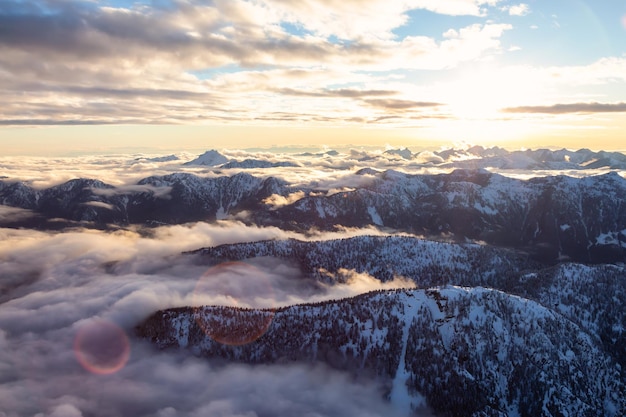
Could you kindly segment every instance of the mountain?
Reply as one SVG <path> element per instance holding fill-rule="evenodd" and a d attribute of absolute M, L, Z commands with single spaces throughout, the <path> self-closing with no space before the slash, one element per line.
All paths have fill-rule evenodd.
<path fill-rule="evenodd" d="M 390 156 L 395 156 L 408 160 L 412 159 L 414 156 L 412 152 L 407 148 L 402 148 L 404 149 L 391 149 L 387 150 L 382 154 Z"/>
<path fill-rule="evenodd" d="M 193 160 L 185 163 L 182 165 L 190 165 L 213 166 L 218 166 L 228 162 L 228 158 L 223 155 L 215 150 L 209 150 L 204 153 Z"/>
<path fill-rule="evenodd" d="M 175 155 L 167 155 L 165 156 L 154 157 L 146 158 L 147 157 L 138 158 L 134 159 L 139 162 L 145 161 L 150 162 L 168 162 L 177 161 L 181 158 Z"/>
<path fill-rule="evenodd" d="M 626 411 L 626 385 L 622 368 L 611 353 L 604 349 L 597 335 L 556 311 L 534 301 L 491 289 L 447 286 L 422 290 L 399 290 L 371 293 L 345 300 L 280 308 L 273 310 L 252 310 L 223 307 L 178 308 L 157 312 L 137 327 L 137 335 L 150 340 L 161 348 L 178 347 L 189 349 L 198 355 L 251 363 L 268 363 L 297 361 L 310 362 L 320 361 L 356 374 L 375 374 L 385 387 L 386 397 L 396 404 L 409 403 L 415 408 L 427 406 L 438 416 L 545 416 L 567 415 L 588 416 L 620 416 Z"/>
<path fill-rule="evenodd" d="M 483 170 L 456 170 L 449 174 L 431 175 L 414 175 L 389 170 L 377 173 L 358 171 L 371 179 L 360 188 L 331 195 L 309 195 L 291 204 L 268 211 L 254 213 L 255 223 L 281 225 L 283 219 L 289 219 L 288 227 L 306 230 L 313 228 L 332 230 L 338 225 L 353 227 L 373 225 L 426 235 L 449 235 L 483 241 L 494 245 L 524 248 L 538 258 L 548 261 L 567 259 L 588 262 L 612 262 L 626 260 L 626 180 L 616 173 L 580 178 L 561 176 L 533 178 L 525 181 L 506 177 Z"/>
<path fill-rule="evenodd" d="M 582 149 L 574 151 L 565 149 L 555 150 L 544 149 L 508 151 L 498 147 L 486 148 L 475 146 L 464 150 L 448 149 L 434 153 L 444 160 L 439 166 L 443 167 L 476 169 L 483 168 L 490 168 L 524 170 L 534 170 L 538 169 L 549 170 L 576 170 L 599 169 L 615 169 L 622 170 L 626 169 L 626 155 L 618 152 L 607 152 L 603 151 L 595 152 L 588 149 Z"/>
<path fill-rule="evenodd" d="M 626 311 L 622 308 L 626 300 L 626 270 L 622 267 L 609 265 L 585 266 L 580 264 L 564 263 L 548 267 L 532 260 L 522 253 L 475 244 L 457 244 L 425 240 L 412 237 L 397 236 L 375 237 L 370 235 L 345 239 L 308 242 L 295 240 L 269 241 L 232 244 L 200 249 L 189 253 L 198 257 L 200 262 L 209 265 L 216 265 L 224 262 L 241 261 L 259 257 L 272 257 L 291 261 L 297 265 L 306 278 L 332 285 L 348 281 L 354 272 L 368 274 L 385 283 L 397 277 L 407 278 L 420 288 L 447 285 L 493 288 L 522 298 L 534 300 L 554 310 L 569 320 L 575 322 L 589 333 L 597 335 L 606 351 L 615 353 L 616 360 L 626 369 Z"/>
<path fill-rule="evenodd" d="M 198 257 L 200 262 L 209 265 L 216 265 L 223 262 L 240 261 L 260 257 L 270 257 L 288 260 L 297 264 L 302 272 L 315 280 L 332 284 L 346 281 L 352 272 L 371 274 L 382 282 L 388 282 L 399 276 L 411 279 L 420 287 L 452 283 L 456 285 L 473 286 L 479 285 L 500 288 L 506 291 L 514 287 L 521 271 L 538 269 L 541 264 L 530 260 L 527 254 L 475 244 L 457 244 L 427 240 L 405 236 L 359 236 L 350 238 L 307 242 L 293 239 L 264 241 L 224 245 L 199 249 L 188 253 Z"/>
<path fill-rule="evenodd" d="M 77 179 L 43 190 L 34 189 L 23 183 L 5 183 L 0 180 L 0 204 L 12 207 L 27 209 L 50 220 L 61 219 L 73 222 L 82 222 L 83 226 L 94 225 L 101 227 L 110 225 L 145 224 L 177 224 L 195 221 L 213 221 L 244 210 L 256 209 L 263 206 L 263 200 L 272 195 L 284 193 L 285 183 L 275 178 L 259 178 L 243 173 L 213 178 L 204 178 L 184 173 L 177 173 L 164 176 L 154 176 L 143 179 L 131 187 L 120 188 L 92 179 Z M 41 225 L 42 221 L 38 219 L 37 225 Z"/>
<path fill-rule="evenodd" d="M 626 309 L 626 270 L 624 266 L 563 263 L 551 266 L 535 262 L 518 252 L 481 245 L 437 242 L 403 236 L 361 236 L 353 238 L 312 242 L 292 240 L 255 242 L 216 246 L 189 252 L 199 262 L 211 265 L 271 256 L 296 262 L 306 278 L 332 285 L 348 282 L 353 272 L 366 273 L 383 282 L 401 276 L 414 282 L 420 289 L 380 291 L 346 299 L 263 310 L 213 306 L 183 307 L 156 312 L 137 327 L 137 334 L 163 348 L 185 348 L 197 355 L 249 363 L 322 362 L 357 375 L 374 376 L 383 385 L 386 397 L 396 404 L 413 404 L 414 408 L 429 407 L 438 416 L 620 416 L 626 411 Z"/>
<path fill-rule="evenodd" d="M 204 178 L 185 173 L 148 177 L 129 188 L 119 189 L 96 180 L 78 179 L 44 190 L 35 190 L 22 183 L 0 182 L 0 204 L 31 210 L 42 216 L 104 225 L 111 224 L 181 223 L 195 221 L 212 221 L 245 211 L 249 214 L 245 219 L 253 224 L 307 232 L 312 229 L 333 230 L 343 227 L 363 227 L 374 226 L 423 235 L 482 241 L 492 245 L 523 249 L 535 258 L 548 262 L 567 260 L 602 263 L 626 261 L 626 180 L 614 171 L 603 175 L 575 178 L 564 176 L 538 177 L 527 180 L 514 179 L 482 170 L 456 170 L 448 174 L 414 175 L 391 170 L 381 171 L 362 169 L 354 174 L 363 177 L 356 188 L 331 194 L 316 189 L 316 182 L 291 186 L 285 181 L 274 177 L 261 178 L 242 173 L 231 176 Z M 301 195 L 299 199 L 280 206 L 268 204 L 269 196 Z"/>
<path fill-rule="evenodd" d="M 225 176 L 213 178 L 203 178 L 188 174 L 177 173 L 164 176 L 154 176 L 142 180 L 137 184 L 160 188 L 168 188 L 169 192 L 165 198 L 149 194 L 135 195 L 129 208 L 129 221 L 133 223 L 151 221 L 173 224 L 195 221 L 213 221 L 244 210 L 255 210 L 260 208 L 263 200 L 274 194 L 279 194 L 283 192 L 284 183 L 275 178 L 258 178 L 245 173 L 241 173 L 231 176 Z"/>

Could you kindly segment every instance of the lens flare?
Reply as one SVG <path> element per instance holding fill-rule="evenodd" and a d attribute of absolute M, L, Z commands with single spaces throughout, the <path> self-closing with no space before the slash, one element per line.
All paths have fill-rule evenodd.
<path fill-rule="evenodd" d="M 96 321 L 79 328 L 74 341 L 74 352 L 78 361 L 83 368 L 92 373 L 102 375 L 106 375 L 115 373 L 122 369 L 128 361 L 130 356 L 130 344 L 127 335 L 119 326 L 107 321 Z"/>
<path fill-rule="evenodd" d="M 626 15 L 624 15 L 621 20 L 622 25 L 626 30 Z"/>
<path fill-rule="evenodd" d="M 248 344 L 258 339 L 267 331 L 275 315 L 273 289 L 268 275 L 254 266 L 241 262 L 226 262 L 211 268 L 201 277 L 194 291 L 193 297 L 195 306 L 203 304 L 208 297 L 220 297 L 223 301 L 223 306 L 203 307 L 194 307 L 194 319 L 204 333 L 216 341 L 222 344 L 235 346 Z M 240 307 L 240 299 L 265 306 L 263 310 L 244 308 Z"/>

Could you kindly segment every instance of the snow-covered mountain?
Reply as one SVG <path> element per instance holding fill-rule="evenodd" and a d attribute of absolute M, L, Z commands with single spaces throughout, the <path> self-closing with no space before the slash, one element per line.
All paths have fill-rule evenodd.
<path fill-rule="evenodd" d="M 199 355 L 253 363 L 268 363 L 290 361 L 321 361 L 356 374 L 373 373 L 381 380 L 390 401 L 409 408 L 429 407 L 439 416 L 594 415 L 620 416 L 626 409 L 624 376 L 616 358 L 604 349 L 597 337 L 579 324 L 537 302 L 490 289 L 447 286 L 422 290 L 384 291 L 333 302 L 294 306 L 275 310 L 250 310 L 222 307 L 181 308 L 157 312 L 137 328 L 138 335 L 151 340 L 160 347 L 184 347 Z"/>
<path fill-rule="evenodd" d="M 427 240 L 406 236 L 359 236 L 345 239 L 319 241 L 275 240 L 224 245 L 199 249 L 190 253 L 199 257 L 201 262 L 208 265 L 216 265 L 223 262 L 240 261 L 260 257 L 270 257 L 293 261 L 307 277 L 332 284 L 348 280 L 352 272 L 370 274 L 385 283 L 397 277 L 406 277 L 420 287 L 434 286 L 450 283 L 466 286 L 487 286 L 509 290 L 517 283 L 520 271 L 537 269 L 541 264 L 529 259 L 527 254 L 475 244 L 457 244 Z"/>
<path fill-rule="evenodd" d="M 606 350 L 613 351 L 626 344 L 626 311 L 621 306 L 626 300 L 626 271 L 623 267 L 604 265 L 594 267 L 568 263 L 548 267 L 530 259 L 523 253 L 476 244 L 457 244 L 425 240 L 412 237 L 394 236 L 379 237 L 361 236 L 346 239 L 306 242 L 294 240 L 256 242 L 225 245 L 200 249 L 190 253 L 200 257 L 203 263 L 213 266 L 223 262 L 242 261 L 259 257 L 271 257 L 293 261 L 307 278 L 330 284 L 344 283 L 355 273 L 366 273 L 385 283 L 399 276 L 408 279 L 420 288 L 451 284 L 464 287 L 488 287 L 536 301 L 556 310 L 570 320 L 578 323 L 590 332 L 601 336 Z M 618 354 L 618 361 L 626 367 L 626 349 Z M 588 313 L 580 313 L 588 308 Z"/>
<path fill-rule="evenodd" d="M 170 155 L 161 156 L 153 157 L 149 157 L 137 158 L 136 161 L 141 162 L 141 161 L 154 162 L 160 163 L 165 162 L 171 162 L 180 160 L 180 158 L 176 155 Z"/>
<path fill-rule="evenodd" d="M 524 180 L 506 177 L 483 170 L 455 170 L 449 174 L 427 175 L 413 175 L 391 170 L 380 171 L 358 170 L 353 177 L 363 177 L 355 188 L 331 194 L 315 188 L 316 182 L 293 185 L 274 177 L 259 177 L 241 173 L 235 175 L 206 178 L 187 173 L 148 177 L 129 187 L 119 189 L 97 180 L 78 179 L 44 190 L 35 190 L 22 183 L 0 182 L 0 204 L 32 210 L 44 217 L 89 222 L 99 225 L 139 223 L 175 224 L 194 221 L 212 221 L 246 211 L 246 220 L 254 224 L 304 231 L 312 229 L 333 230 L 339 227 L 384 227 L 417 234 L 479 240 L 498 246 L 523 248 L 537 258 L 549 261 L 568 259 L 587 262 L 607 262 L 624 261 L 626 256 L 626 180 L 614 171 L 603 175 L 575 178 L 563 176 L 540 177 Z M 278 207 L 269 203 L 270 197 L 283 197 L 296 196 Z"/>
<path fill-rule="evenodd" d="M 183 166 L 203 166 L 227 169 L 231 169 L 235 168 L 240 169 L 254 169 L 286 167 L 298 167 L 298 163 L 287 161 L 271 161 L 266 159 L 248 158 L 242 160 L 230 159 L 216 150 L 209 150 L 196 158 L 183 164 Z"/>
<path fill-rule="evenodd" d="M 320 368 L 357 385 L 364 381 L 375 403 L 407 415 L 492 417 L 621 416 L 626 414 L 626 182 L 622 170 L 623 154 L 587 151 L 510 151 L 475 147 L 470 149 L 415 153 L 408 149 L 366 150 L 270 156 L 266 151 L 209 151 L 188 165 L 171 158 L 111 157 L 49 161 L 59 172 L 37 159 L 24 160 L 21 168 L 10 158 L 2 159 L 8 175 L 0 176 L 0 227 L 5 243 L 0 254 L 0 300 L 4 326 L 0 339 L 9 348 L 8 375 L 27 375 L 5 381 L 4 387 L 33 387 L 63 369 L 65 384 L 52 391 L 47 383 L 37 391 L 46 405 L 73 395 L 85 415 L 104 409 L 108 396 L 83 409 L 84 400 L 106 379 L 115 385 L 122 377 L 143 385 L 136 376 L 152 378 L 159 394 L 173 391 L 161 382 L 163 361 L 169 363 L 170 384 L 182 385 L 171 397 L 202 398 L 198 404 L 179 407 L 181 415 L 201 415 L 207 391 L 195 391 L 200 382 L 219 374 L 218 367 L 251 375 L 280 368 L 294 371 L 294 381 Z M 103 379 L 87 378 L 68 352 L 81 327 L 97 319 L 117 326 L 133 351 L 127 367 Z M 61 411 L 14 405 L 9 414 L 56 415 Z M 144 409 L 142 415 L 173 415 L 170 406 L 162 403 Z M 41 366 L 34 372 L 22 373 L 22 365 L 32 360 Z M 86 177 L 70 180 L 78 171 Z"/>
<path fill-rule="evenodd" d="M 374 174 L 366 173 L 371 179 L 360 188 L 331 195 L 310 195 L 272 211 L 255 213 L 256 223 L 281 225 L 281 219 L 289 219 L 291 227 L 295 225 L 304 230 L 314 227 L 330 230 L 339 225 L 354 227 L 373 225 L 426 235 L 449 235 L 485 241 L 495 245 L 527 248 L 534 256 L 548 260 L 563 258 L 597 262 L 623 260 L 626 243 L 626 180 L 616 173 L 578 179 L 562 176 L 535 178 L 524 181 L 505 177 L 482 170 L 456 170 L 450 174 L 434 175 L 411 175 L 393 171 L 386 171 Z"/>
<path fill-rule="evenodd" d="M 197 157 L 197 158 L 187 162 L 183 165 L 187 165 L 214 166 L 218 166 L 227 163 L 229 159 L 216 150 L 209 150 L 202 154 Z"/>
<path fill-rule="evenodd" d="M 440 165 L 456 168 L 469 168 L 473 169 L 484 168 L 490 168 L 524 170 L 540 169 L 545 170 L 575 170 L 596 169 L 600 168 L 626 170 L 626 155 L 618 152 L 607 152 L 603 151 L 595 152 L 588 149 L 582 149 L 574 151 L 565 149 L 555 150 L 544 149 L 508 151 L 498 147 L 490 148 L 484 148 L 480 146 L 475 146 L 464 150 L 450 149 L 433 153 L 442 158 Z M 414 158 L 420 158 L 417 153 Z"/>
<path fill-rule="evenodd" d="M 313 242 L 291 240 L 254 242 L 205 248 L 190 253 L 209 265 L 261 257 L 285 258 L 296 263 L 307 278 L 329 285 L 343 284 L 354 273 L 366 273 L 383 282 L 401 276 L 412 281 L 421 289 L 381 291 L 347 299 L 266 310 L 251 310 L 226 307 L 188 307 L 156 312 L 137 328 L 138 334 L 162 348 L 183 347 L 198 355 L 251 363 L 310 362 L 321 361 L 357 375 L 374 373 L 382 382 L 386 397 L 399 406 L 429 407 L 439 416 L 521 416 L 591 415 L 618 416 L 626 412 L 626 309 L 626 271 L 623 266 L 603 265 L 589 266 L 567 263 L 546 267 L 510 250 L 496 249 L 485 245 L 441 243 L 403 236 L 384 237 L 361 236 L 347 239 Z"/>
<path fill-rule="evenodd" d="M 213 178 L 204 178 L 185 173 L 177 173 L 164 176 L 155 176 L 146 178 L 131 186 L 117 188 L 98 180 L 86 179 L 77 179 L 43 190 L 38 190 L 21 183 L 4 183 L 0 181 L 0 204 L 32 210 L 47 219 L 62 219 L 75 222 L 83 222 L 83 226 L 105 227 L 109 225 L 146 224 L 176 224 L 194 221 L 213 221 L 224 217 L 231 213 L 262 207 L 264 199 L 283 192 L 284 183 L 275 178 L 261 178 L 242 173 L 231 176 L 224 176 Z M 25 224 L 30 226 L 39 225 L 47 227 L 39 218 L 36 224 Z M 8 219 L 4 225 L 12 225 Z"/>

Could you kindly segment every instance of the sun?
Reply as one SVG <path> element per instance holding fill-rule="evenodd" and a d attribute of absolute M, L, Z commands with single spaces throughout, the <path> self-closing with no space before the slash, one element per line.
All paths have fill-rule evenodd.
<path fill-rule="evenodd" d="M 494 66 L 482 65 L 474 69 L 466 71 L 442 84 L 440 94 L 448 105 L 453 117 L 460 119 L 473 121 L 501 119 L 504 117 L 501 111 L 503 108 L 539 103 L 544 95 L 542 84 L 533 74 L 533 70 L 522 67 L 509 67 L 505 68 Z"/>

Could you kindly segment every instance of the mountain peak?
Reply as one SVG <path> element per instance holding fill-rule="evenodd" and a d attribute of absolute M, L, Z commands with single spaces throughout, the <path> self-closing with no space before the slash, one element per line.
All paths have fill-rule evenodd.
<path fill-rule="evenodd" d="M 406 147 L 402 149 L 390 149 L 385 151 L 384 154 L 389 155 L 398 156 L 404 159 L 409 160 L 413 158 L 412 152 Z"/>
<path fill-rule="evenodd" d="M 184 164 L 185 165 L 195 165 L 212 166 L 216 166 L 224 164 L 230 160 L 216 150 L 210 150 L 200 155 L 195 159 Z"/>

